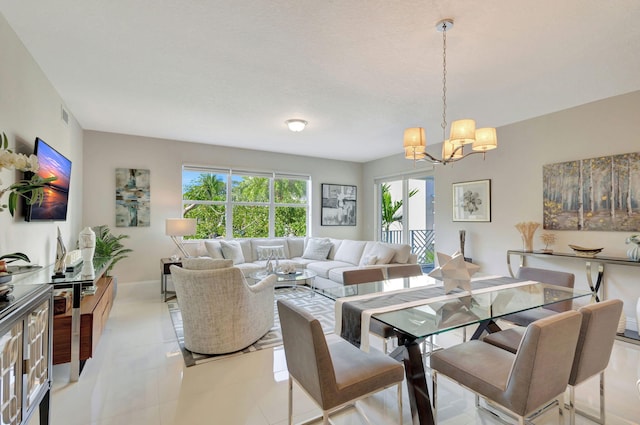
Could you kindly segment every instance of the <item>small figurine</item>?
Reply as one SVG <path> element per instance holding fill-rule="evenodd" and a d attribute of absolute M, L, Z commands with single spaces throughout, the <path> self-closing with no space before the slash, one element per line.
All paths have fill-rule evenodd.
<path fill-rule="evenodd" d="M 67 250 L 62 239 L 61 233 L 59 227 L 57 229 L 58 236 L 57 234 L 57 240 L 56 259 L 54 269 L 54 277 L 65 277 L 65 266 L 66 268 L 65 262 Z"/>

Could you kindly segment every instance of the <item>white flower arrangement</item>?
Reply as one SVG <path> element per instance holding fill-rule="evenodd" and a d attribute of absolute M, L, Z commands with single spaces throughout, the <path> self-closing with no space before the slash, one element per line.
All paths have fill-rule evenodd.
<path fill-rule="evenodd" d="M 11 215 L 13 216 L 16 208 L 19 196 L 25 198 L 29 205 L 42 202 L 44 194 L 43 188 L 44 184 L 55 180 L 56 176 L 44 179 L 36 174 L 39 168 L 38 160 L 35 155 L 27 155 L 14 152 L 8 148 L 8 140 L 5 133 L 1 133 L 0 140 L 0 172 L 4 169 L 11 170 L 15 170 L 34 173 L 30 180 L 20 180 L 9 186 L 4 189 L 0 187 L 0 200 L 6 192 L 9 192 L 9 197 L 8 204 L 0 204 L 0 212 L 8 208 Z M 0 186 L 2 181 L 0 179 Z"/>

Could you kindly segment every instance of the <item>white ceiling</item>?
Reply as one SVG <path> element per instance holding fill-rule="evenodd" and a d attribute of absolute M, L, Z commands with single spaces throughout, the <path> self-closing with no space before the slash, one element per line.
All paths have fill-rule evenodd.
<path fill-rule="evenodd" d="M 455 18 L 455 26 L 448 34 L 447 114 L 450 119 L 474 117 L 479 127 L 496 127 L 600 99 L 640 89 L 640 1 L 636 0 L 313 0 L 55 0 L 0 0 L 0 9 L 84 129 L 113 132 L 363 162 L 401 152 L 403 129 L 415 126 L 426 127 L 429 145 L 442 141 L 442 35 L 435 30 L 435 23 L 445 17 Z M 310 123 L 303 133 L 288 132 L 284 120 L 301 117 Z"/>

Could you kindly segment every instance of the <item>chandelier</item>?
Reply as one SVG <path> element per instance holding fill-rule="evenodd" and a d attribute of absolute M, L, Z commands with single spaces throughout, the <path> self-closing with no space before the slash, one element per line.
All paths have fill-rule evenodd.
<path fill-rule="evenodd" d="M 477 128 L 474 119 L 464 119 L 453 121 L 451 125 L 450 136 L 446 139 L 446 129 L 447 125 L 446 114 L 446 76 L 447 72 L 446 61 L 446 34 L 453 26 L 453 19 L 443 19 L 436 24 L 436 29 L 443 33 L 443 84 L 442 97 L 443 103 L 442 122 L 441 126 L 443 135 L 442 158 L 437 158 L 426 152 L 426 138 L 424 128 L 419 127 L 406 129 L 404 133 L 404 142 L 405 158 L 417 161 L 426 161 L 436 164 L 445 164 L 457 161 L 473 154 L 482 153 L 497 148 L 496 128 Z M 465 146 L 471 144 L 471 152 L 464 153 Z"/>

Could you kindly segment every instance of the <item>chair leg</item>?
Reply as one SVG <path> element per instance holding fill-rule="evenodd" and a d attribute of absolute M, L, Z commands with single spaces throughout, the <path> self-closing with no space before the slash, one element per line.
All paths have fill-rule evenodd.
<path fill-rule="evenodd" d="M 323 425 L 329 425 L 329 415 L 327 411 L 323 411 Z"/>
<path fill-rule="evenodd" d="M 398 383 L 397 397 L 398 395 L 398 409 L 399 413 L 398 424 L 401 425 L 403 424 L 403 414 L 402 409 L 403 411 L 402 394 L 402 386 L 403 382 L 402 381 Z"/>
<path fill-rule="evenodd" d="M 388 353 L 388 351 L 387 338 L 383 337 L 383 353 L 386 354 Z"/>
<path fill-rule="evenodd" d="M 288 423 L 289 425 L 293 425 L 293 410 L 292 406 L 293 398 L 292 394 L 293 386 L 293 380 L 290 375 L 289 377 L 288 384 Z"/>
<path fill-rule="evenodd" d="M 569 385 L 569 417 L 570 425 L 575 425 L 575 389 L 573 385 Z"/>
<path fill-rule="evenodd" d="M 558 417 L 558 424 L 560 425 L 564 425 L 564 417 L 563 413 L 564 409 L 564 393 L 557 398 L 559 412 Z"/>
<path fill-rule="evenodd" d="M 604 393 L 605 379 L 604 372 L 603 370 L 600 374 L 600 390 L 599 388 L 600 394 L 600 424 L 604 425 L 605 423 L 605 397 Z"/>
<path fill-rule="evenodd" d="M 437 424 L 437 375 L 437 371 L 432 369 L 432 399 L 433 417 L 434 423 Z"/>
<path fill-rule="evenodd" d="M 480 398 L 478 394 L 476 392 L 475 397 L 475 404 L 476 408 L 480 407 Z"/>

